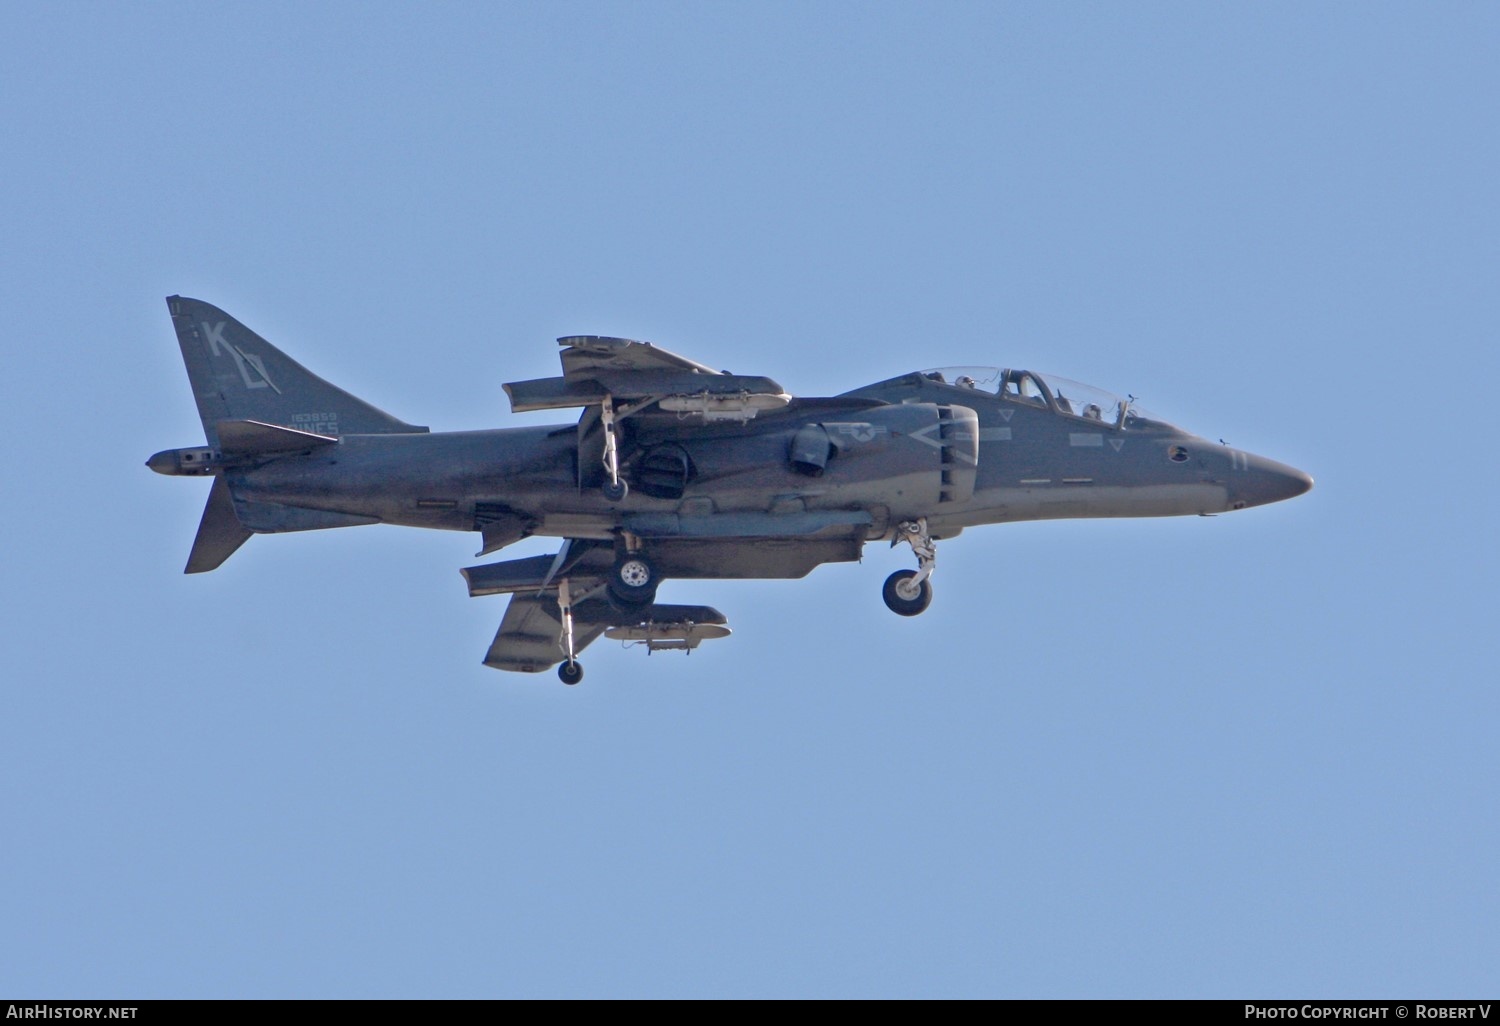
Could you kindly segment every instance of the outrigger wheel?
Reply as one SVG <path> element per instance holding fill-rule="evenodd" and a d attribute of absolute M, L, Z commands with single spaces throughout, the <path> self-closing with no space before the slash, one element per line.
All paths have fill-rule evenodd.
<path fill-rule="evenodd" d="M 644 556 L 636 553 L 625 555 L 614 564 L 609 575 L 608 586 L 610 593 L 618 602 L 633 608 L 649 605 L 654 600 L 659 580 L 654 567 Z"/>
<path fill-rule="evenodd" d="M 932 587 L 928 580 L 922 580 L 918 583 L 913 583 L 918 575 L 917 571 L 909 570 L 901 570 L 891 574 L 885 582 L 882 592 L 883 600 L 890 610 L 900 615 L 909 617 L 919 615 L 928 608 L 932 600 Z"/>
<path fill-rule="evenodd" d="M 576 685 L 583 679 L 584 673 L 582 665 L 575 661 L 565 661 L 558 667 L 558 678 L 566 685 Z"/>
<path fill-rule="evenodd" d="M 601 490 L 605 499 L 613 504 L 623 500 L 628 493 L 628 486 L 620 475 L 619 442 L 612 396 L 606 394 L 601 401 L 600 411 L 604 440 L 604 449 L 602 461 L 607 478 Z"/>

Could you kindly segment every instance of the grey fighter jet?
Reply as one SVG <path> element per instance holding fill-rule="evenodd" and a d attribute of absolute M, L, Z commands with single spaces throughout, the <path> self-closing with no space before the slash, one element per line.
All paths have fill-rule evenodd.
<path fill-rule="evenodd" d="M 910 545 L 918 567 L 893 573 L 884 583 L 883 600 L 899 616 L 919 615 L 931 604 L 937 544 L 971 526 L 1037 519 L 1209 515 L 1279 501 L 1307 492 L 1313 480 L 1295 468 L 1192 435 L 1109 393 L 1035 371 L 981 367 L 916 371 L 827 398 L 793 397 L 771 378 L 718 371 L 645 342 L 598 336 L 561 337 L 561 376 L 504 384 L 513 412 L 582 409 L 576 423 L 438 434 L 398 419 L 318 378 L 219 308 L 175 295 L 167 301 L 206 435 L 206 445 L 157 452 L 146 465 L 166 475 L 210 476 L 213 483 L 185 572 L 215 570 L 252 535 L 382 523 L 480 533 L 482 557 L 531 535 L 561 538 L 557 553 L 463 568 L 470 595 L 510 594 L 510 603 L 483 663 L 498 669 L 534 673 L 556 666 L 565 684 L 582 680 L 578 654 L 600 635 L 659 649 L 687 650 L 730 633 L 724 615 L 709 607 L 657 603 L 658 584 L 667 579 L 799 578 L 826 562 L 857 561 L 868 541 Z"/>

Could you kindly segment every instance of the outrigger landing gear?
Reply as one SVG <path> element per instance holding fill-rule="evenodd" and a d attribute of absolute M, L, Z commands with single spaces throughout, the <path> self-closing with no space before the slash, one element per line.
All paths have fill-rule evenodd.
<path fill-rule="evenodd" d="M 628 484 L 620 477 L 619 468 L 618 441 L 616 430 L 616 418 L 612 397 L 606 394 L 601 403 L 601 415 L 604 438 L 603 464 L 609 478 L 602 487 L 602 493 L 609 502 L 621 502 L 628 493 Z"/>
<path fill-rule="evenodd" d="M 576 659 L 572 605 L 569 580 L 565 576 L 559 583 L 558 602 L 561 613 L 563 627 L 561 641 L 566 657 L 558 669 L 559 679 L 566 685 L 577 685 L 583 678 L 583 669 Z"/>
<path fill-rule="evenodd" d="M 899 615 L 915 617 L 927 609 L 932 599 L 932 588 L 929 579 L 935 568 L 936 550 L 934 541 L 928 531 L 926 518 L 920 518 L 915 521 L 906 521 L 899 524 L 892 542 L 893 547 L 903 541 L 909 543 L 918 560 L 918 569 L 897 571 L 887 578 L 882 591 L 882 596 L 888 608 Z"/>

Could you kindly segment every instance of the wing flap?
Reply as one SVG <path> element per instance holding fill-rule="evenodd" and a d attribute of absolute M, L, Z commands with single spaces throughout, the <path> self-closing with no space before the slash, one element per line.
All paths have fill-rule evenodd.
<path fill-rule="evenodd" d="M 560 354 L 565 376 L 591 376 L 600 370 L 684 370 L 698 374 L 717 375 L 720 371 L 647 342 L 604 336 L 581 335 L 561 337 L 556 340 L 563 350 Z"/>
<path fill-rule="evenodd" d="M 602 386 L 593 381 L 582 381 L 558 377 L 504 383 L 503 387 L 510 399 L 512 411 L 517 413 L 595 405 L 600 404 L 606 393 Z"/>
<path fill-rule="evenodd" d="M 572 578 L 581 589 L 601 583 L 613 559 L 611 545 L 594 545 L 574 538 L 560 561 L 557 555 L 541 555 L 464 568 L 459 571 L 468 585 L 470 597 L 523 592 L 542 589 L 564 576 Z"/>
<path fill-rule="evenodd" d="M 540 588 L 545 580 L 554 561 L 554 557 L 544 555 L 464 568 L 459 571 L 465 580 L 471 597 L 511 593 Z"/>

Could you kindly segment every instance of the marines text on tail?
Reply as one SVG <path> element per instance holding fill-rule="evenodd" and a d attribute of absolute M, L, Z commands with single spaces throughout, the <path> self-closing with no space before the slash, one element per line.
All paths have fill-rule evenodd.
<path fill-rule="evenodd" d="M 514 412 L 582 408 L 578 423 L 442 434 L 399 420 L 317 377 L 215 306 L 171 296 L 169 307 L 206 435 L 206 445 L 158 452 L 146 464 L 159 473 L 213 478 L 186 572 L 215 570 L 251 535 L 383 523 L 480 533 L 484 556 L 533 534 L 562 539 L 557 553 L 464 568 L 470 595 L 511 594 L 510 605 L 483 662 L 498 669 L 536 673 L 556 665 L 566 684 L 583 678 L 577 655 L 599 635 L 682 651 L 730 633 L 723 615 L 709 607 L 657 603 L 658 584 L 669 578 L 800 578 L 822 563 L 857 560 L 867 541 L 909 544 L 918 566 L 889 576 L 883 598 L 893 612 L 914 617 L 930 605 L 938 541 L 955 538 L 965 527 L 1022 520 L 1218 514 L 1306 493 L 1313 481 L 1298 469 L 1194 436 L 1113 395 L 1047 374 L 982 367 L 916 371 L 827 398 L 792 397 L 770 378 L 725 373 L 643 342 L 596 336 L 561 337 L 562 376 L 505 384 Z"/>

